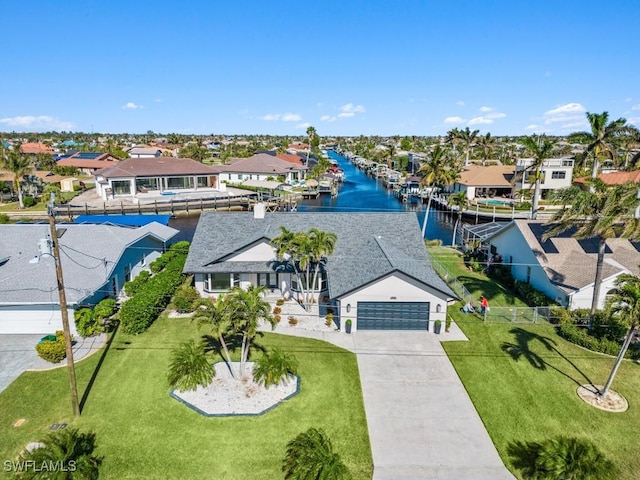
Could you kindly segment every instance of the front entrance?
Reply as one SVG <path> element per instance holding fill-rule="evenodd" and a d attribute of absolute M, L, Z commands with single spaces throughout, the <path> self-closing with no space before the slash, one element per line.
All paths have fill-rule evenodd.
<path fill-rule="evenodd" d="M 357 307 L 357 326 L 358 330 L 428 330 L 430 302 L 358 302 Z"/>
<path fill-rule="evenodd" d="M 270 289 L 273 290 L 278 288 L 277 278 L 277 274 L 273 273 L 258 273 L 258 286 L 265 286 Z"/>

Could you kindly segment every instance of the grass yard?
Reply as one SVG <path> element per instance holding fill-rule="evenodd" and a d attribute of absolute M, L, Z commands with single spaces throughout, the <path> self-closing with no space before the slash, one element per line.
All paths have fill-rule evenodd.
<path fill-rule="evenodd" d="M 177 478 L 272 479 L 281 478 L 280 466 L 287 442 L 310 427 L 324 428 L 356 479 L 372 478 L 372 460 L 357 364 L 355 355 L 325 342 L 267 333 L 256 341 L 260 347 L 278 346 L 295 354 L 300 364 L 301 390 L 299 394 L 263 416 L 214 418 L 204 417 L 170 397 L 166 377 L 171 349 L 191 338 L 197 339 L 210 332 L 187 319 L 169 319 L 161 316 L 144 335 L 134 336 L 117 333 L 104 359 L 88 396 L 81 418 L 74 422 L 70 415 L 70 405 L 66 369 L 44 372 L 25 373 L 0 395 L 2 441 L 0 445 L 0 459 L 13 459 L 26 444 L 45 435 L 50 424 L 63 422 L 97 433 L 98 455 L 105 456 L 101 474 L 105 478 Z M 100 360 L 100 353 L 76 365 L 81 397 Z M 28 419 L 23 426 L 14 429 L 12 425 L 19 417 Z"/>
<path fill-rule="evenodd" d="M 591 439 L 619 467 L 619 479 L 637 479 L 640 474 L 640 442 L 636 439 L 640 427 L 640 366 L 629 361 L 623 362 L 612 388 L 625 396 L 630 406 L 626 413 L 608 413 L 589 406 L 577 397 L 576 388 L 585 383 L 604 384 L 614 362 L 613 358 L 585 350 L 570 343 L 559 337 L 552 326 L 546 324 L 528 325 L 483 324 L 479 317 L 463 314 L 455 307 L 450 310 L 453 317 L 470 340 L 469 342 L 448 342 L 443 345 L 507 467 L 517 474 L 507 453 L 510 442 L 542 440 L 562 434 Z M 468 272 L 461 263 L 454 264 L 456 257 L 460 263 L 462 258 L 449 249 L 439 248 L 429 250 L 464 282 L 472 292 L 486 293 L 492 305 L 501 306 L 514 305 L 508 294 L 495 285 L 491 290 L 484 275 Z"/>

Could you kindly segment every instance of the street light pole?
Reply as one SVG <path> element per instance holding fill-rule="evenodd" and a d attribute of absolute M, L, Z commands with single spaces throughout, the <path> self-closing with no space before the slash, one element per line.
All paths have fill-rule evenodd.
<path fill-rule="evenodd" d="M 80 411 L 77 388 L 73 355 L 71 332 L 70 333 L 66 296 L 64 285 L 60 254 L 54 214 L 54 198 L 52 194 L 52 198 L 48 208 L 48 216 L 53 252 L 56 268 L 57 286 L 58 290 L 65 344 L 69 380 L 71 395 L 71 399 L 73 414 L 76 417 L 80 416 Z"/>

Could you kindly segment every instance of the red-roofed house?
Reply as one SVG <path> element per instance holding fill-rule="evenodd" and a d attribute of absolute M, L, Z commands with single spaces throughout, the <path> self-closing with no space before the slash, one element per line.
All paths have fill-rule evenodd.
<path fill-rule="evenodd" d="M 291 163 L 297 165 L 304 165 L 305 161 L 302 157 L 299 156 L 294 154 L 285 153 L 283 154 L 277 154 L 276 157 L 280 159 Z"/>
<path fill-rule="evenodd" d="M 26 154 L 34 155 L 42 153 L 49 154 L 54 154 L 52 147 L 49 146 L 42 143 L 27 142 L 20 145 L 20 149 L 21 153 Z"/>
<path fill-rule="evenodd" d="M 63 166 L 74 167 L 78 169 L 83 173 L 88 174 L 93 174 L 95 171 L 112 166 L 119 162 L 119 159 L 107 153 L 83 152 L 77 152 L 70 156 L 62 159 L 57 162 L 57 166 Z"/>
<path fill-rule="evenodd" d="M 600 173 L 597 178 L 601 180 L 608 185 L 622 185 L 630 182 L 640 184 L 640 169 L 639 170 L 629 172 L 625 171 L 620 171 L 608 173 Z M 586 180 L 591 177 L 582 177 L 575 180 L 575 184 L 576 183 L 584 184 Z"/>

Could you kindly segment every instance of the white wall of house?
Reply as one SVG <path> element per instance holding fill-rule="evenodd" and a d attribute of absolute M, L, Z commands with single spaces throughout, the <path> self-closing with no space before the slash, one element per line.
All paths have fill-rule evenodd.
<path fill-rule="evenodd" d="M 440 320 L 444 322 L 446 318 L 447 304 L 447 299 L 445 295 L 431 288 L 400 272 L 395 272 L 340 298 L 338 306 L 342 326 L 347 319 L 352 319 L 352 330 L 357 330 L 357 308 L 359 302 L 430 302 L 430 321 Z M 346 306 L 350 305 L 348 312 Z"/>
<path fill-rule="evenodd" d="M 294 172 L 289 172 L 285 174 L 271 173 L 260 173 L 256 172 L 250 173 L 245 173 L 223 172 L 219 173 L 219 178 L 220 182 L 237 183 L 241 183 L 247 180 L 263 180 L 274 179 L 282 175 L 285 179 L 285 183 L 290 183 L 293 181 L 304 179 L 304 175 L 300 172 L 296 171 Z"/>
<path fill-rule="evenodd" d="M 59 306 L 54 304 L 46 305 L 0 306 L 0 334 L 53 334 L 58 330 L 63 330 L 62 324 L 61 311 Z M 77 335 L 74 319 L 74 310 L 68 307 L 69 325 L 72 335 Z"/>
<path fill-rule="evenodd" d="M 543 176 L 543 180 L 540 186 L 542 190 L 557 190 L 571 186 L 573 169 L 573 159 L 548 159 L 544 164 L 541 170 Z M 532 184 L 526 180 L 528 180 L 527 175 L 516 182 L 515 189 L 523 189 L 532 188 Z M 531 164 L 531 159 L 518 159 L 516 167 L 516 172 L 521 172 Z"/>
<path fill-rule="evenodd" d="M 264 241 L 264 242 L 257 244 L 246 250 L 238 253 L 234 256 L 227 259 L 226 261 L 237 261 L 262 262 L 260 261 L 269 262 L 276 258 L 276 254 L 275 250 L 268 241 Z"/>
<path fill-rule="evenodd" d="M 594 290 L 594 285 L 590 284 L 570 295 L 569 300 L 569 309 L 590 309 Z M 616 280 L 619 274 L 613 276 L 603 280 L 600 291 L 598 302 L 598 309 L 604 308 L 606 301 L 606 296 L 608 292 L 614 288 Z M 594 272 L 594 279 L 595 277 L 595 270 Z"/>

